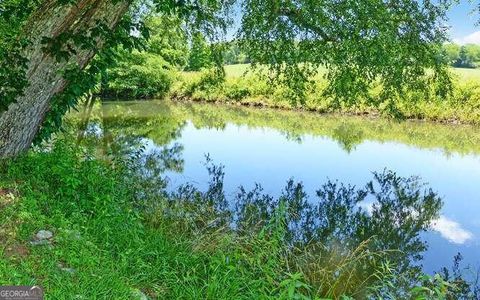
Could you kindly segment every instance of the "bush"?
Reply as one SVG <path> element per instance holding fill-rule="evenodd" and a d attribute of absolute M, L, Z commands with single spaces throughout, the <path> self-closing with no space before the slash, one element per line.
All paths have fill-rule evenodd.
<path fill-rule="evenodd" d="M 121 99 L 140 99 L 162 97 L 168 93 L 172 85 L 174 76 L 174 71 L 168 63 L 161 57 L 157 55 L 148 53 L 134 53 L 129 55 L 125 55 L 114 68 L 110 69 L 103 85 L 101 93 L 103 97 L 107 97 Z"/>
<path fill-rule="evenodd" d="M 243 87 L 237 84 L 238 83 L 234 83 L 225 87 L 226 91 L 225 92 L 226 97 L 230 99 L 237 100 L 235 101 L 241 100 L 251 95 L 251 93 L 248 87 Z"/>

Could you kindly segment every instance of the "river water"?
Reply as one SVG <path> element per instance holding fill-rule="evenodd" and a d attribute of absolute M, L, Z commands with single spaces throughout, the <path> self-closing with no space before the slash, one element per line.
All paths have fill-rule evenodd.
<path fill-rule="evenodd" d="M 166 172 L 171 188 L 190 181 L 201 188 L 208 184 L 209 177 L 204 164 L 206 155 L 225 168 L 225 190 L 227 195 L 232 195 L 240 184 L 251 189 L 255 183 L 260 183 L 266 192 L 277 196 L 290 178 L 303 183 L 308 194 L 314 195 L 316 189 L 329 179 L 360 186 L 372 179 L 372 172 L 393 171 L 402 176 L 419 176 L 424 183 L 440 195 L 444 203 L 439 219 L 435 221 L 430 231 L 423 235 L 430 248 L 424 255 L 423 266 L 425 271 L 432 272 L 452 264 L 454 255 L 462 253 L 464 265 L 480 266 L 480 128 L 464 125 L 445 125 L 422 122 L 398 122 L 365 117 L 325 116 L 303 112 L 293 112 L 244 107 L 188 103 L 176 104 L 164 101 L 124 102 L 107 103 L 95 112 L 89 124 L 96 124 L 116 136 L 122 136 L 124 140 L 134 140 L 145 145 L 147 151 L 175 145 L 180 150 L 181 166 Z"/>

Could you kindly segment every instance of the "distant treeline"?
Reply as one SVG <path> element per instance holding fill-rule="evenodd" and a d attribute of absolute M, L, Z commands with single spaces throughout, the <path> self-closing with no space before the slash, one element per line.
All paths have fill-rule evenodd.
<path fill-rule="evenodd" d="M 461 68 L 475 68 L 480 67 L 480 45 L 474 44 L 459 45 L 452 43 L 443 45 L 444 57 L 452 67 Z M 240 49 L 238 42 L 234 41 L 223 44 L 223 54 L 224 64 L 228 65 L 250 63 L 250 60 L 247 54 Z"/>
<path fill-rule="evenodd" d="M 475 44 L 471 44 L 461 45 L 455 44 L 444 44 L 444 53 L 446 58 L 452 67 L 463 68 L 475 68 L 480 66 L 480 45 Z"/>
<path fill-rule="evenodd" d="M 250 63 L 250 59 L 246 53 L 240 49 L 237 42 L 233 41 L 235 42 L 230 42 L 226 44 L 226 48 L 223 55 L 224 59 L 224 63 L 227 65 L 240 64 Z"/>
<path fill-rule="evenodd" d="M 187 62 L 183 69 L 190 71 L 198 71 L 203 68 L 211 67 L 215 62 L 216 57 L 214 53 L 221 54 L 221 59 L 220 63 L 227 65 L 250 63 L 250 60 L 246 53 L 240 49 L 237 41 L 233 41 L 213 44 L 209 44 L 206 39 L 201 33 L 194 34 L 190 41 L 190 46 L 187 54 Z"/>
<path fill-rule="evenodd" d="M 480 45 L 474 44 L 459 45 L 452 43 L 443 45 L 444 57 L 452 67 L 461 68 L 475 68 L 480 67 Z M 250 61 L 248 55 L 240 49 L 237 42 L 233 41 L 225 44 L 224 51 L 224 63 L 227 65 L 249 63 Z"/>

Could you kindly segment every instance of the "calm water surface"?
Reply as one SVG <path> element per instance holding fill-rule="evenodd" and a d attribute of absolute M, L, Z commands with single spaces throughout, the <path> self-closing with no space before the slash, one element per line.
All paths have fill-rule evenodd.
<path fill-rule="evenodd" d="M 464 258 L 464 263 L 480 267 L 480 129 L 472 126 L 454 126 L 415 122 L 394 122 L 376 119 L 353 117 L 320 116 L 308 113 L 278 111 L 200 104 L 174 104 L 162 102 L 128 102 L 104 104 L 91 122 L 98 122 L 113 133 L 126 137 L 137 136 L 145 143 L 148 151 L 167 146 L 184 146 L 181 155 L 183 166 L 180 170 L 166 172 L 172 187 L 191 181 L 200 187 L 207 186 L 209 177 L 204 165 L 206 153 L 210 155 L 214 162 L 225 166 L 225 189 L 227 194 L 233 194 L 240 184 L 250 188 L 259 182 L 271 195 L 279 195 L 287 180 L 292 178 L 303 183 L 313 202 L 315 190 L 329 179 L 362 186 L 372 179 L 372 171 L 391 170 L 402 176 L 418 176 L 443 198 L 444 204 L 440 218 L 436 221 L 432 231 L 424 235 L 430 246 L 423 263 L 425 271 L 431 272 L 452 264 L 453 256 L 460 252 Z"/>

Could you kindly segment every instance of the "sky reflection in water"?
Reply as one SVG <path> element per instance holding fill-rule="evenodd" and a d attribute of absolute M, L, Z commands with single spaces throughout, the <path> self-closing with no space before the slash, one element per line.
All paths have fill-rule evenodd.
<path fill-rule="evenodd" d="M 453 256 L 461 251 L 465 263 L 480 266 L 480 146 L 477 142 L 480 138 L 477 128 L 413 123 L 389 124 L 384 121 L 341 118 L 337 121 L 332 118 L 283 112 L 277 119 L 272 119 L 272 112 L 253 112 L 249 110 L 209 107 L 172 105 L 165 111 L 180 119 L 181 129 L 169 143 L 178 143 L 184 146 L 182 154 L 184 164 L 183 173 L 167 172 L 173 186 L 192 181 L 201 187 L 208 184 L 208 175 L 204 165 L 206 153 L 216 162 L 225 165 L 225 192 L 231 196 L 239 185 L 243 185 L 248 189 L 260 182 L 268 194 L 279 195 L 289 177 L 303 182 L 312 202 L 315 190 L 329 179 L 362 186 L 372 178 L 372 172 L 389 169 L 404 177 L 417 175 L 443 198 L 444 204 L 440 218 L 432 224 L 433 231 L 425 235 L 431 249 L 425 254 L 424 267 L 429 273 L 453 262 Z M 149 107 L 149 113 L 153 116 L 163 109 Z M 155 137 L 147 143 L 150 149 L 156 147 Z M 205 112 L 215 110 L 225 110 L 211 116 Z"/>

